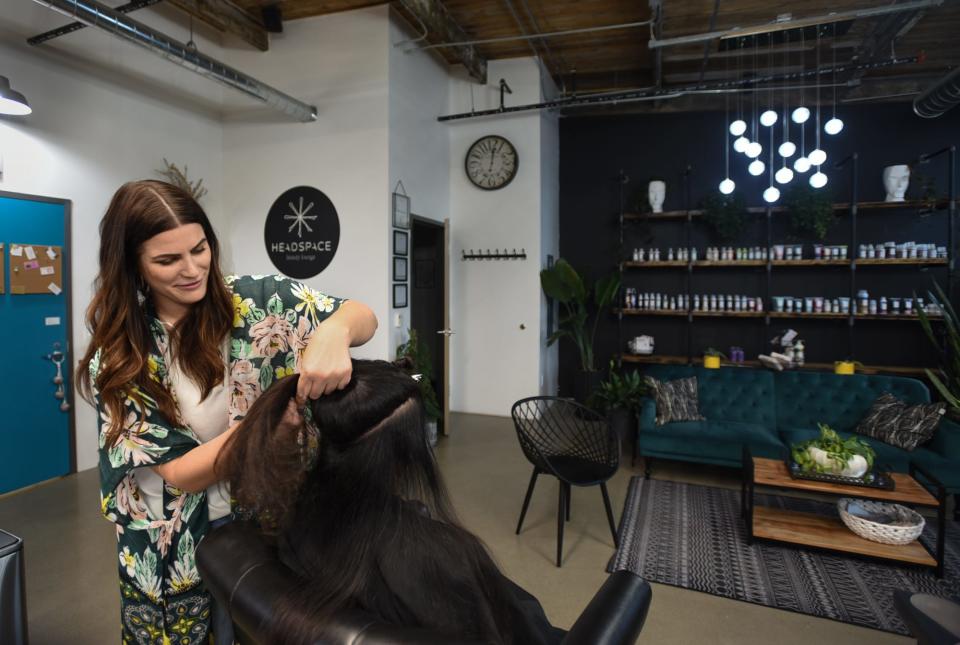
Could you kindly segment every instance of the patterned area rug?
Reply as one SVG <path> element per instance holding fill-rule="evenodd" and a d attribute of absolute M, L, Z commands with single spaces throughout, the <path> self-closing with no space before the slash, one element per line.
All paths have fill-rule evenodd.
<path fill-rule="evenodd" d="M 947 526 L 945 579 L 937 580 L 932 569 L 904 566 L 757 541 L 748 547 L 744 524 L 740 517 L 739 491 L 632 477 L 620 525 L 619 547 L 609 566 L 609 571 L 628 569 L 650 581 L 906 635 L 908 631 L 893 605 L 892 590 L 901 589 L 923 592 L 960 601 L 960 529 L 954 521 Z M 836 508 L 827 503 L 758 494 L 756 504 L 823 513 Z M 929 522 L 922 538 L 929 547 L 936 543 Z"/>

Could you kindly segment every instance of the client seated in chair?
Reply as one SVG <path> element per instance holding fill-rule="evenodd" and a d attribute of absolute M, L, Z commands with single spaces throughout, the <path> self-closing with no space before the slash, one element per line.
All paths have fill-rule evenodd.
<path fill-rule="evenodd" d="M 303 578 L 302 586 L 275 603 L 272 643 L 312 643 L 316 623 L 344 608 L 360 608 L 391 624 L 422 627 L 459 639 L 536 645 L 561 642 L 565 632 L 550 625 L 538 601 L 502 575 L 480 540 L 457 522 L 425 437 L 423 412 L 418 383 L 392 363 L 354 359 L 352 380 L 346 388 L 309 402 L 312 421 L 304 423 L 292 436 L 275 431 L 296 391 L 297 375 L 284 378 L 263 393 L 248 413 L 218 465 L 229 479 L 235 499 L 258 517 L 265 532 L 276 534 L 282 561 Z"/>

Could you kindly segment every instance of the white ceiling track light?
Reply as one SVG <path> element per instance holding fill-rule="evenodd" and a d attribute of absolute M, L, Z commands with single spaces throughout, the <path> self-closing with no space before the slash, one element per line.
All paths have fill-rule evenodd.
<path fill-rule="evenodd" d="M 0 114 L 4 115 L 21 116 L 32 114 L 32 109 L 24 95 L 11 88 L 8 78 L 4 76 L 0 76 Z"/>
<path fill-rule="evenodd" d="M 317 120 L 317 109 L 202 53 L 152 28 L 94 0 L 33 0 L 39 4 L 55 10 L 69 18 L 89 26 L 98 28 L 140 46 L 157 55 L 196 73 L 214 80 L 259 100 L 293 117 L 301 122 L 312 122 Z"/>
<path fill-rule="evenodd" d="M 821 28 L 817 25 L 816 42 L 816 97 L 815 142 L 816 147 L 808 156 L 809 162 L 817 167 L 816 173 L 811 176 L 809 182 L 812 187 L 816 189 L 822 188 L 827 182 L 827 178 L 825 174 L 821 172 L 821 167 L 827 158 L 826 152 L 821 149 L 820 144 L 821 112 L 820 78 L 821 74 L 820 62 Z"/>

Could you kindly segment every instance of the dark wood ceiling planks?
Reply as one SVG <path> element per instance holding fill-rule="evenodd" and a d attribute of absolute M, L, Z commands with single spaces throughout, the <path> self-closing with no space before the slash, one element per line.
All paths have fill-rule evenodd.
<path fill-rule="evenodd" d="M 785 15 L 802 18 L 852 10 L 889 6 L 889 0 L 812 0 L 772 3 L 766 0 L 500 0 L 438 0 L 469 39 L 485 39 L 599 27 L 650 20 L 654 17 L 650 4 L 661 5 L 661 38 L 667 38 L 770 23 Z M 539 55 L 560 88 L 567 92 L 609 91 L 651 86 L 656 80 L 657 55 L 648 45 L 652 28 L 647 26 L 632 27 L 538 39 L 475 44 L 477 54 L 487 60 Z M 956 43 L 956 34 L 960 33 L 960 0 L 945 0 L 942 6 L 926 10 L 890 48 L 889 39 L 878 38 L 882 46 L 873 51 L 873 59 L 923 54 L 923 63 L 871 70 L 863 74 L 857 85 L 840 89 L 840 94 L 860 97 L 903 91 L 900 101 L 960 63 L 960 47 Z M 720 55 L 718 41 L 662 48 L 661 79 L 665 86 L 697 82 L 702 77 L 706 82 L 743 75 L 735 57 Z M 834 46 L 832 38 L 824 38 L 820 47 L 822 63 L 828 64 L 835 50 L 838 64 L 850 63 L 852 55 L 863 54 L 863 42 L 879 33 L 880 18 L 857 19 Z M 386 3 L 367 0 L 282 0 L 279 4 L 285 21 Z M 815 61 L 815 42 L 806 42 L 804 47 L 792 42 L 786 62 L 781 48 L 761 49 L 757 61 L 763 70 L 771 60 L 772 70 L 809 68 Z M 256 15 L 263 6 L 277 3 L 273 0 L 234 0 L 239 5 Z M 458 62 L 453 49 L 436 50 L 450 64 Z M 717 99 L 701 96 L 683 104 L 706 106 Z M 401 1 L 390 3 L 409 19 Z M 426 43 L 437 44 L 436 34 L 428 34 Z M 420 29 L 415 20 L 410 20 L 413 32 Z"/>

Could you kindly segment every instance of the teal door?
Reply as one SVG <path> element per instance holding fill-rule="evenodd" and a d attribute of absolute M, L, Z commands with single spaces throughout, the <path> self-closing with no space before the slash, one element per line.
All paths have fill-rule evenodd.
<path fill-rule="evenodd" d="M 0 299 L 0 374 L 0 494 L 66 474 L 75 470 L 73 443 L 73 403 L 70 342 L 69 292 L 69 202 L 0 191 L 0 240 L 2 244 L 3 278 Z"/>

